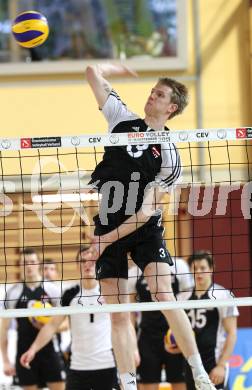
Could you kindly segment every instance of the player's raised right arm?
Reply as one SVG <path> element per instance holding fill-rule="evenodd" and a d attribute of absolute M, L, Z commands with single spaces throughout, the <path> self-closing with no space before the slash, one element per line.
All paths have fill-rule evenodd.
<path fill-rule="evenodd" d="M 115 64 L 105 63 L 103 64 L 94 65 L 90 66 L 87 66 L 86 71 L 86 78 L 94 94 L 100 109 L 102 108 L 106 101 L 112 89 L 112 87 L 107 79 L 112 76 L 132 76 L 136 77 L 138 75 L 127 67 L 121 64 Z"/>

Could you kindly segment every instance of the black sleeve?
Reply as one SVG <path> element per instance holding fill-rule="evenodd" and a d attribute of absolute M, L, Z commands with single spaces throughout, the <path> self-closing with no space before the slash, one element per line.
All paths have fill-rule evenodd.
<path fill-rule="evenodd" d="M 63 295 L 62 298 L 61 302 L 62 306 L 69 306 L 74 297 L 79 293 L 80 289 L 79 285 L 77 285 L 71 288 L 66 290 Z"/>

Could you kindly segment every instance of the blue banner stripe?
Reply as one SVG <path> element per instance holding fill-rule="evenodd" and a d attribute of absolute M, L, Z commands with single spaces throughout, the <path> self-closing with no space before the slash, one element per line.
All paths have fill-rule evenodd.
<path fill-rule="evenodd" d="M 25 13 L 20 15 L 15 19 L 15 23 L 17 23 L 29 20 L 36 19 L 44 19 L 43 15 L 42 15 L 39 13 Z"/>
<path fill-rule="evenodd" d="M 23 33 L 13 33 L 15 37 L 15 39 L 19 42 L 28 42 L 44 34 L 43 32 L 31 30 Z"/>

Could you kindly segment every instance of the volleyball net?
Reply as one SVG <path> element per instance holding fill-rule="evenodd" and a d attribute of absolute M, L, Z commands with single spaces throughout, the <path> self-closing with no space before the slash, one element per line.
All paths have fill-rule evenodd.
<path fill-rule="evenodd" d="M 0 265 L 1 299 L 2 307 L 11 307 L 6 300 L 6 292 L 17 284 L 22 284 L 26 279 L 27 273 L 26 264 L 20 264 L 20 253 L 26 248 L 34 248 L 39 256 L 43 283 L 47 283 L 44 268 L 50 257 L 56 265 L 58 270 L 57 282 L 61 296 L 66 285 L 79 282 L 83 275 L 80 267 L 76 261 L 76 255 L 82 245 L 89 245 L 89 237 L 93 230 L 93 217 L 99 213 L 100 196 L 95 191 L 88 192 L 91 174 L 103 157 L 104 147 L 118 147 L 126 145 L 129 152 L 134 154 L 151 145 L 170 142 L 176 144 L 182 161 L 182 181 L 174 187 L 174 191 L 164 196 L 163 224 L 165 228 L 164 238 L 168 249 L 174 260 L 176 274 L 176 261 L 180 258 L 186 259 L 196 250 L 209 250 L 213 255 L 215 266 L 212 280 L 230 290 L 230 300 L 208 300 L 119 304 L 111 305 L 102 304 L 97 294 L 99 305 L 90 307 L 83 305 L 67 307 L 48 307 L 20 309 L 10 308 L 1 311 L 1 317 L 14 317 L 62 314 L 128 311 L 155 310 L 176 308 L 207 307 L 216 306 L 251 305 L 252 301 L 250 240 L 251 218 L 251 194 L 252 128 L 229 128 L 227 129 L 206 129 L 117 134 L 9 139 L 0 139 L 0 179 L 1 197 L 0 220 Z M 137 281 L 138 274 L 132 277 Z M 117 212 L 111 209 L 107 212 Z"/>

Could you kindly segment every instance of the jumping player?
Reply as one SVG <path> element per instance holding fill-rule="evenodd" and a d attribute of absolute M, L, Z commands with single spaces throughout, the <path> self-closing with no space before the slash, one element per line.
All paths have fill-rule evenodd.
<path fill-rule="evenodd" d="M 92 244 L 87 256 L 97 260 L 97 276 L 100 281 L 102 293 L 106 298 L 107 303 L 125 302 L 127 294 L 127 279 L 128 275 L 127 254 L 129 252 L 133 260 L 143 272 L 153 298 L 160 301 L 174 301 L 171 285 L 170 268 L 172 261 L 162 236 L 163 228 L 160 223 L 162 215 L 159 205 L 164 193 L 169 191 L 180 175 L 181 165 L 179 154 L 174 144 L 168 144 L 112 147 L 106 148 L 103 158 L 92 174 L 91 183 L 102 195 L 99 214 L 94 218 L 95 228 Z M 144 108 L 145 114 L 144 120 L 130 111 L 113 89 L 106 78 L 110 76 L 131 76 L 136 74 L 121 64 L 104 64 L 95 66 L 88 66 L 86 70 L 86 78 L 94 94 L 100 109 L 108 122 L 109 133 L 170 131 L 165 126 L 167 120 L 182 112 L 188 102 L 188 92 L 184 85 L 172 79 L 161 78 L 152 89 Z M 129 312 L 112 314 L 113 345 L 124 390 L 136 389 L 134 354 L 135 349 Z M 173 331 L 181 350 L 191 366 L 197 389 L 214 389 L 203 367 L 191 329 L 190 323 L 184 311 L 177 309 L 164 311 L 163 313 Z"/>

